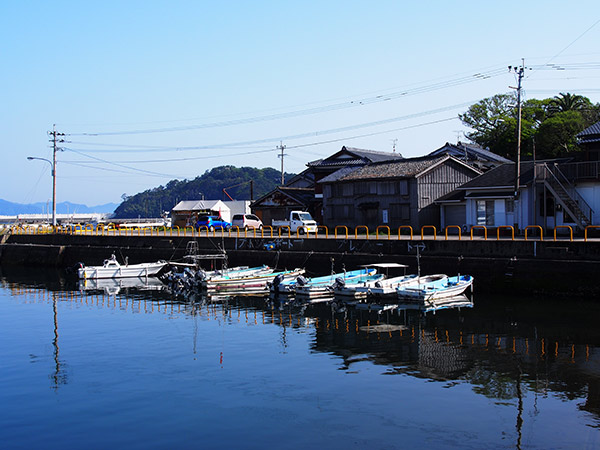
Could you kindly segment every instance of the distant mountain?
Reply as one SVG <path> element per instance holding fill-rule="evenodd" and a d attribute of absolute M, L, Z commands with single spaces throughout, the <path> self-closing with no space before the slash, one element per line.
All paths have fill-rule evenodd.
<path fill-rule="evenodd" d="M 232 198 L 236 200 L 250 200 L 250 189 L 251 185 L 253 199 L 257 199 L 280 185 L 281 176 L 280 172 L 272 168 L 259 169 L 248 167 L 220 166 L 209 170 L 192 180 L 172 180 L 164 186 L 160 186 L 128 197 L 115 211 L 115 218 L 160 217 L 164 211 L 169 211 L 181 200 L 199 200 L 203 198 L 213 200 L 228 200 Z M 285 177 L 289 180 L 294 174 L 285 173 Z"/>
<path fill-rule="evenodd" d="M 0 199 L 0 215 L 36 214 L 47 214 L 51 215 L 52 211 L 52 206 L 51 202 L 41 202 L 30 204 L 25 204 L 15 203 Z M 112 213 L 119 205 L 115 203 L 110 203 L 88 207 L 87 205 L 70 203 L 71 202 L 62 202 L 56 204 L 56 210 L 57 214 L 81 213 Z"/>

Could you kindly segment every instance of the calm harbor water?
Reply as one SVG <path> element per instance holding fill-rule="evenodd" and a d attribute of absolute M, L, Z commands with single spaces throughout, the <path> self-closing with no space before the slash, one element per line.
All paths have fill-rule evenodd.
<path fill-rule="evenodd" d="M 260 297 L 178 299 L 158 286 L 85 288 L 53 271 L 24 272 L 6 268 L 0 272 L 0 448 L 316 448 L 567 448 L 590 449 L 600 447 L 600 305 L 594 300 L 474 296 L 474 307 L 427 314 L 334 310 L 328 305 L 297 307 L 275 305 Z"/>

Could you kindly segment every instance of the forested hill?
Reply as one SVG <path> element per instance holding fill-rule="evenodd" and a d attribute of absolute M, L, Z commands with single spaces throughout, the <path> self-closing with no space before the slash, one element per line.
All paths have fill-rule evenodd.
<path fill-rule="evenodd" d="M 115 218 L 160 217 L 164 211 L 169 211 L 181 200 L 199 200 L 203 197 L 208 200 L 230 200 L 223 192 L 224 187 L 234 200 L 250 200 L 250 180 L 253 180 L 253 198 L 257 199 L 280 185 L 281 179 L 281 172 L 271 168 L 259 169 L 248 167 L 219 166 L 208 171 L 192 180 L 172 180 L 167 185 L 148 190 L 126 198 L 115 210 Z M 288 181 L 294 174 L 286 174 L 285 177 Z"/>

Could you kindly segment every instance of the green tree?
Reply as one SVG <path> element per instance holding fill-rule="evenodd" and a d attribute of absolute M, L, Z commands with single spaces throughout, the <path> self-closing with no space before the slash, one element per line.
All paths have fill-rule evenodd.
<path fill-rule="evenodd" d="M 551 158 L 573 153 L 578 150 L 575 135 L 600 119 L 600 104 L 594 105 L 588 98 L 568 93 L 559 93 L 561 95 L 541 100 L 531 99 L 523 102 L 521 118 L 521 156 L 531 156 L 535 145 L 537 158 Z M 499 155 L 515 159 L 517 147 L 517 121 L 518 109 L 515 94 L 500 94 L 484 99 L 473 105 L 463 114 L 458 115 L 463 123 L 474 130 L 466 135 L 469 139 Z"/>
<path fill-rule="evenodd" d="M 535 137 L 536 147 L 540 149 L 538 158 L 552 158 L 566 155 L 579 150 L 575 136 L 585 128 L 585 121 L 582 115 L 575 110 L 569 110 L 556 113 L 541 123 Z"/>

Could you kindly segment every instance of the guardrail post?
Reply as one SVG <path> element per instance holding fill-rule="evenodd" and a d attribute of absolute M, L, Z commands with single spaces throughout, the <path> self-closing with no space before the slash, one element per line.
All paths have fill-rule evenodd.
<path fill-rule="evenodd" d="M 338 236 L 338 229 L 343 229 L 345 233 L 345 238 L 347 241 L 348 237 L 348 227 L 346 226 L 340 225 L 336 225 L 334 231 L 334 235 L 337 240 Z"/>
<path fill-rule="evenodd" d="M 596 225 L 588 225 L 590 226 L 586 226 L 584 234 L 584 238 L 585 242 L 587 242 L 588 236 L 588 229 L 599 229 L 600 227 L 600 226 Z"/>
<path fill-rule="evenodd" d="M 500 240 L 500 230 L 503 229 L 510 229 L 511 231 L 511 238 L 514 242 L 514 227 L 512 226 L 505 225 L 501 225 L 497 227 L 497 240 Z"/>
<path fill-rule="evenodd" d="M 473 225 L 472 227 L 471 225 L 471 230 L 470 234 L 471 236 L 471 240 L 473 240 L 474 234 L 475 233 L 473 233 L 475 229 L 483 229 L 484 231 L 484 240 L 487 240 L 487 227 L 483 225 Z"/>
<path fill-rule="evenodd" d="M 537 225 L 530 225 L 525 227 L 525 235 L 524 240 L 527 241 L 528 239 L 528 230 L 531 229 L 539 229 L 540 235 L 540 241 L 543 241 L 543 229 L 541 226 Z"/>
<path fill-rule="evenodd" d="M 291 230 L 290 226 L 282 226 L 278 227 L 278 237 L 282 237 L 281 231 L 283 230 L 281 229 L 287 229 L 288 235 L 288 236 L 286 237 L 291 238 Z"/>
<path fill-rule="evenodd" d="M 410 232 L 410 240 L 413 240 L 413 229 L 411 226 L 405 225 L 401 225 L 403 226 L 399 226 L 398 231 L 398 240 L 402 239 L 401 238 L 401 230 L 404 229 L 408 229 Z"/>
<path fill-rule="evenodd" d="M 366 239 L 369 240 L 369 232 L 368 227 L 363 225 L 358 225 L 360 226 L 355 227 L 355 239 L 358 239 L 358 230 L 364 228 L 366 232 Z"/>
<path fill-rule="evenodd" d="M 460 226 L 456 225 L 447 225 L 445 229 L 445 240 L 448 240 L 448 230 L 450 229 L 454 229 L 454 228 L 458 229 L 458 236 L 460 241 L 461 239 L 461 234 L 462 230 Z"/>
<path fill-rule="evenodd" d="M 381 226 L 377 226 L 376 231 L 376 240 L 378 240 L 379 230 L 382 229 L 386 230 L 387 232 L 388 240 L 390 239 L 390 235 L 391 231 L 389 226 L 383 225 L 384 226 L 379 225 Z"/>
<path fill-rule="evenodd" d="M 315 235 L 315 239 L 318 238 L 318 233 L 319 229 L 324 229 L 325 231 L 325 235 L 327 239 L 328 237 L 328 227 L 323 225 L 318 225 L 316 229 Z"/>
<path fill-rule="evenodd" d="M 571 226 L 563 225 L 556 225 L 554 229 L 554 241 L 557 241 L 557 230 L 560 229 L 568 229 L 570 234 L 570 241 L 573 241 L 573 230 Z"/>
<path fill-rule="evenodd" d="M 421 227 L 421 240 L 424 240 L 424 230 L 427 229 L 431 228 L 433 229 L 433 233 L 434 239 L 435 241 L 437 238 L 437 231 L 435 226 L 431 225 L 425 225 Z"/>

